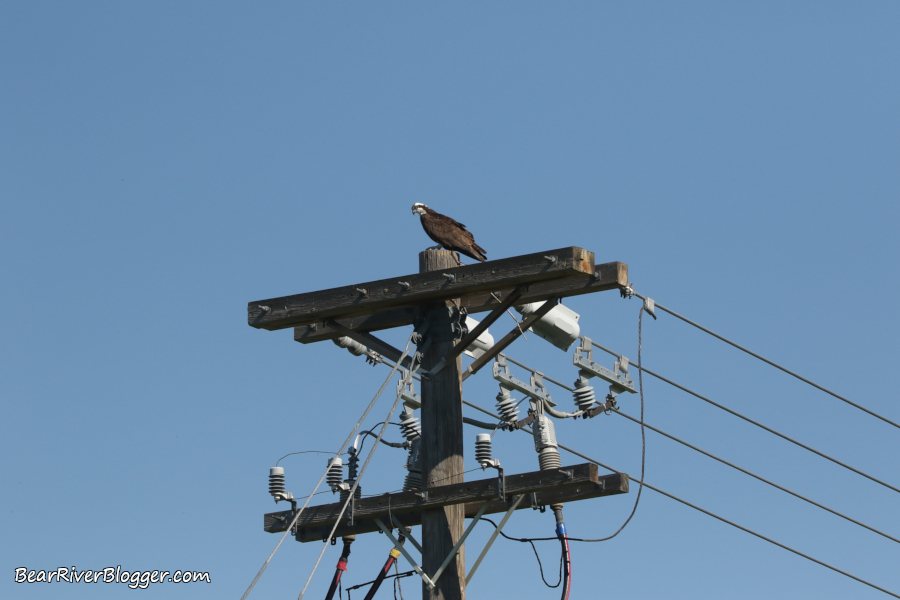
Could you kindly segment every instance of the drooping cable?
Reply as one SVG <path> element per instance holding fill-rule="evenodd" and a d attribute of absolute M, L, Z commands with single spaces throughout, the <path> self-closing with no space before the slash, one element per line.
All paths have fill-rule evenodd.
<path fill-rule="evenodd" d="M 641 485 L 716 519 L 788 551 L 866 585 L 899 599 L 899 595 L 812 557 L 790 547 L 704 509 L 645 482 L 641 481 Z M 615 473 L 621 472 L 594 459 L 563 445 L 559 443 L 559 447 L 573 454 Z M 575 538 L 569 538 L 570 541 L 592 541 Z"/>
<path fill-rule="evenodd" d="M 665 377 L 654 372 L 640 364 L 631 364 L 642 372 L 646 372 L 650 375 L 716 407 L 766 431 L 834 463 L 857 474 L 896 492 L 900 494 L 900 489 L 853 467 L 796 440 L 710 399 Z M 619 354 L 597 343 L 592 341 L 594 346 L 618 358 Z"/>
<path fill-rule="evenodd" d="M 279 465 L 280 461 L 289 456 L 293 455 L 311 453 L 316 453 L 333 455 L 333 453 L 331 452 L 312 450 L 307 451 L 301 451 L 289 453 L 283 456 L 277 460 L 275 464 L 276 468 Z"/>
<path fill-rule="evenodd" d="M 882 421 L 900 429 L 900 424 L 899 424 L 832 391 L 742 346 L 659 304 L 655 302 L 655 307 L 660 309 L 693 326 L 746 353 L 794 377 L 842 401 Z M 646 297 L 634 291 L 634 295 L 645 301 Z"/>
<path fill-rule="evenodd" d="M 350 502 L 353 501 L 355 492 L 373 457 L 385 432 L 393 414 L 402 397 L 402 390 L 398 392 L 396 397 L 377 437 L 376 442 L 370 450 L 357 478 L 355 479 L 346 499 L 336 520 L 315 563 L 306 583 L 298 596 L 298 600 L 302 599 L 320 563 L 328 544 L 333 537 Z M 410 380 L 414 371 L 418 369 L 420 365 L 414 364 L 403 379 L 402 384 L 405 386 Z M 404 356 L 401 356 L 399 363 L 402 363 Z M 410 341 L 415 333 L 410 335 Z M 392 369 L 392 375 L 397 370 Z M 406 351 L 408 351 L 408 342 Z"/>
<path fill-rule="evenodd" d="M 391 372 L 368 405 L 359 419 L 339 449 L 334 455 L 336 457 L 342 454 L 356 432 L 360 427 L 393 376 L 399 366 L 409 353 L 409 348 L 416 331 L 412 331 L 409 337 L 399 363 L 392 368 Z M 303 505 L 298 511 L 271 553 L 243 595 L 241 600 L 245 600 L 263 573 L 288 534 L 295 525 L 300 516 L 328 474 L 328 468 L 323 473 L 313 490 L 306 499 Z"/>
<path fill-rule="evenodd" d="M 843 575 L 899 599 L 899 595 L 812 557 L 717 515 L 643 481 L 638 481 L 642 486 L 668 497 L 698 511 L 757 537 Z M 621 474 L 621 472 L 593 458 L 575 450 L 559 442 L 558 447 L 612 472 Z M 517 541 L 533 541 L 554 540 L 558 538 L 533 538 L 527 539 L 513 538 L 501 531 L 503 537 Z M 470 402 L 463 400 L 464 403 L 486 414 L 496 417 L 493 413 Z M 593 540 L 569 537 L 568 541 L 579 542 L 592 542 Z M 518 431 L 525 431 L 526 427 Z M 487 520 L 483 516 L 482 520 Z"/>

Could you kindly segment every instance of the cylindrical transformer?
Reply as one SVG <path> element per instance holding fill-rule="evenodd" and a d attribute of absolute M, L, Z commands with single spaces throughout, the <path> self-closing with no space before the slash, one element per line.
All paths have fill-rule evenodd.
<path fill-rule="evenodd" d="M 271 467 L 269 475 L 269 493 L 277 499 L 279 495 L 284 495 L 285 491 L 285 484 L 284 469 L 280 467 Z"/>
<path fill-rule="evenodd" d="M 476 461 L 484 468 L 491 466 L 492 460 L 492 439 L 490 434 L 484 433 L 476 434 L 475 453 Z"/>
<path fill-rule="evenodd" d="M 338 490 L 343 479 L 343 463 L 341 457 L 335 457 L 328 460 L 328 468 L 326 480 L 333 493 Z"/>

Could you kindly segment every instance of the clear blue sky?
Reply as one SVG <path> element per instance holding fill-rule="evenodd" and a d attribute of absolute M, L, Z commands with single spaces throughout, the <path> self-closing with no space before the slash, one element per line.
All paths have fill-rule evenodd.
<path fill-rule="evenodd" d="M 247 301 L 415 272 L 418 252 L 430 244 L 409 207 L 418 200 L 465 222 L 492 259 L 576 244 L 596 252 L 598 262 L 625 261 L 638 290 L 897 421 L 900 187 L 900 7 L 894 2 L 419 3 L 29 2 L 0 4 L 0 304 L 4 317 L 0 331 L 0 472 L 3 482 L 0 595 L 7 598 L 239 598 L 278 539 L 262 531 L 262 513 L 277 509 L 267 491 L 267 469 L 288 451 L 335 450 L 386 374 L 328 343 L 301 347 L 288 332 L 260 332 L 246 325 Z M 633 522 L 613 542 L 573 545 L 573 598 L 760 598 L 883 598 L 880 593 L 646 490 Z M 644 323 L 644 363 L 665 375 L 894 485 L 900 485 L 900 432 L 669 317 Z M 648 432 L 646 481 L 900 594 L 900 547 Z M 842 470 L 653 379 L 645 379 L 646 421 L 893 535 L 900 536 L 900 495 Z M 115 584 L 13 584 L 14 568 L 72 567 L 209 571 L 212 584 L 157 584 L 140 593 Z M 530 547 L 500 539 L 472 583 L 469 597 L 558 598 L 558 591 L 543 588 Z M 638 426 L 613 416 L 558 425 L 559 439 L 628 473 L 639 474 L 641 445 Z M 580 314 L 583 333 L 636 359 L 638 303 L 609 292 L 566 302 Z M 321 545 L 284 543 L 250 598 L 295 598 Z M 633 495 L 567 505 L 566 518 L 572 536 L 599 537 L 613 532 L 632 509 Z M 531 335 L 508 353 L 568 383 L 575 379 L 571 357 Z M 384 536 L 371 533 L 354 544 L 347 586 L 373 578 L 390 550 Z M 363 486 L 365 494 L 396 489 L 403 479 L 403 452 L 382 447 Z M 524 434 L 497 434 L 495 451 L 510 473 L 538 468 L 532 444 Z M 309 492 L 325 463 L 320 454 L 283 460 L 292 493 Z M 512 536 L 552 536 L 553 516 L 523 510 L 507 526 Z M 486 371 L 465 383 L 465 398 L 490 408 L 497 386 Z M 323 597 L 340 547 L 329 549 L 307 597 Z M 540 545 L 550 580 L 556 580 L 557 545 Z M 470 540 L 470 565 L 491 529 L 483 525 Z M 466 467 L 473 467 L 474 430 L 466 429 Z M 573 406 L 567 393 L 550 388 L 563 409 Z M 637 415 L 637 400 L 623 399 L 622 411 Z M 418 585 L 406 578 L 406 597 L 418 598 Z M 398 344 L 406 332 L 384 334 Z"/>

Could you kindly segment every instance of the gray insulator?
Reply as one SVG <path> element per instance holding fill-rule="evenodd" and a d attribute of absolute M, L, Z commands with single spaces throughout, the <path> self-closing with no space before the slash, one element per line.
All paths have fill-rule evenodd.
<path fill-rule="evenodd" d="M 539 460 L 540 470 L 555 470 L 561 468 L 561 457 L 556 447 L 547 447 L 539 452 Z"/>
<path fill-rule="evenodd" d="M 484 468 L 491 466 L 492 460 L 492 444 L 491 435 L 486 433 L 478 434 L 477 433 L 475 447 L 475 460 Z"/>
<path fill-rule="evenodd" d="M 518 403 L 512 398 L 507 390 L 501 388 L 501 389 L 496 398 L 496 406 L 502 420 L 508 423 L 512 423 L 518 420 Z"/>
<path fill-rule="evenodd" d="M 343 480 L 343 465 L 341 457 L 330 458 L 328 462 L 328 470 L 326 478 L 328 484 L 333 492 L 338 490 Z"/>
<path fill-rule="evenodd" d="M 595 400 L 594 388 L 588 384 L 585 380 L 581 378 L 574 383 L 575 389 L 573 393 L 574 402 L 579 410 L 588 410 L 594 404 Z"/>
<path fill-rule="evenodd" d="M 533 423 L 533 435 L 535 446 L 535 450 L 539 453 L 546 448 L 551 447 L 555 449 L 558 446 L 556 438 L 554 426 L 550 418 L 543 414 L 535 414 L 535 419 Z"/>
<path fill-rule="evenodd" d="M 285 494 L 285 484 L 284 469 L 280 467 L 270 467 L 269 482 L 269 493 L 274 497 L 280 494 Z"/>
<path fill-rule="evenodd" d="M 366 353 L 367 348 L 363 345 L 349 337 L 344 336 L 333 339 L 333 343 L 341 348 L 345 348 L 352 354 L 356 356 L 360 356 Z"/>
<path fill-rule="evenodd" d="M 351 483 L 357 479 L 358 475 L 358 467 L 359 459 L 356 454 L 351 454 L 351 455 L 348 461 L 348 479 Z"/>
<path fill-rule="evenodd" d="M 345 481 L 348 489 L 342 489 L 340 493 L 340 502 L 342 503 L 346 501 L 349 497 L 349 491 L 355 481 L 349 479 Z M 361 496 L 361 486 L 357 486 L 353 496 L 358 500 Z"/>
<path fill-rule="evenodd" d="M 409 472 L 404 481 L 404 491 L 412 489 L 419 489 L 423 487 L 423 483 L 421 471 L 421 438 L 416 438 L 410 442 L 410 449 L 406 464 L 406 467 Z"/>
<path fill-rule="evenodd" d="M 415 490 L 420 489 L 424 487 L 421 472 L 416 472 L 410 471 L 407 475 L 404 482 L 403 489 L 405 491 Z"/>
<path fill-rule="evenodd" d="M 418 418 L 414 416 L 413 412 L 405 410 L 401 415 L 400 427 L 402 434 L 410 443 L 421 436 L 421 430 Z"/>

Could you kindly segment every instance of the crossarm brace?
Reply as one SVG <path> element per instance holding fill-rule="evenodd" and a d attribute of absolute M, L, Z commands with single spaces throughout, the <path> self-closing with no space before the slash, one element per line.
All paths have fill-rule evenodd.
<path fill-rule="evenodd" d="M 505 336 L 498 342 L 470 365 L 462 375 L 463 380 L 474 374 L 489 362 L 520 336 L 524 332 L 556 306 L 559 300 L 557 296 L 545 302 L 537 311 L 528 317 L 518 326 Z"/>
<path fill-rule="evenodd" d="M 429 372 L 421 372 L 420 375 L 426 378 L 430 378 L 442 370 L 448 363 L 452 361 L 458 356 L 490 326 L 522 296 L 524 292 L 524 288 L 520 286 L 514 289 L 500 305 L 498 306 L 486 317 L 470 332 L 446 353 L 434 367 Z"/>

